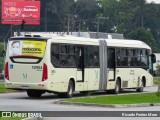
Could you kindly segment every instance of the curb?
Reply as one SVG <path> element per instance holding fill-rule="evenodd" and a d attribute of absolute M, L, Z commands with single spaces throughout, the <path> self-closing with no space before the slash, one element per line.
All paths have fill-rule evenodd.
<path fill-rule="evenodd" d="M 30 118 L 25 118 L 21 120 L 45 120 L 41 117 L 34 117 Z"/>
<path fill-rule="evenodd" d="M 73 105 L 86 106 L 101 107 L 117 108 L 121 108 L 132 107 L 143 107 L 156 106 L 160 106 L 160 103 L 149 103 L 135 104 L 102 104 L 88 103 L 81 103 L 75 102 L 77 103 L 65 101 L 59 100 L 61 101 L 55 101 L 54 104 L 58 104 L 69 105 Z"/>

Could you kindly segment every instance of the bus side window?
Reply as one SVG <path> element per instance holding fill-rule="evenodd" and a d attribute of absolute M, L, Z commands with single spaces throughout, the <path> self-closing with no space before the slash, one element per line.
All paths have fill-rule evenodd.
<path fill-rule="evenodd" d="M 60 66 L 60 62 L 58 61 L 60 61 L 59 54 L 59 44 L 52 44 L 51 47 L 51 63 L 57 67 Z"/>
<path fill-rule="evenodd" d="M 61 67 L 68 67 L 68 54 L 67 51 L 68 53 L 67 49 L 67 45 L 60 45 L 60 63 Z"/>
<path fill-rule="evenodd" d="M 121 49 L 121 66 L 125 66 L 124 67 L 128 66 L 128 49 Z"/>
<path fill-rule="evenodd" d="M 119 68 L 121 65 L 121 50 L 122 49 L 118 48 L 116 50 L 116 62 L 117 60 L 116 64 Z"/>
<path fill-rule="evenodd" d="M 76 61 L 75 50 L 75 46 L 71 45 L 69 45 L 68 48 L 69 52 L 68 53 L 68 63 L 69 67 L 76 67 Z"/>
<path fill-rule="evenodd" d="M 147 60 L 148 62 L 147 58 L 148 54 L 147 55 L 147 50 L 142 50 L 141 61 L 141 66 L 146 67 L 147 67 Z"/>
<path fill-rule="evenodd" d="M 97 46 L 89 46 L 87 47 L 88 53 L 88 66 L 91 67 L 99 67 L 100 63 L 99 65 L 99 47 Z"/>
<path fill-rule="evenodd" d="M 115 50 L 113 48 L 109 48 L 108 51 L 108 67 L 110 68 L 114 68 L 115 66 Z"/>
<path fill-rule="evenodd" d="M 137 49 L 137 54 L 136 59 L 137 57 L 136 62 L 136 66 L 141 66 L 141 50 L 139 49 Z"/>
<path fill-rule="evenodd" d="M 99 61 L 99 47 L 94 47 L 94 60 L 92 61 L 94 61 L 93 65 L 94 63 L 94 67 L 99 67 L 100 66 Z"/>

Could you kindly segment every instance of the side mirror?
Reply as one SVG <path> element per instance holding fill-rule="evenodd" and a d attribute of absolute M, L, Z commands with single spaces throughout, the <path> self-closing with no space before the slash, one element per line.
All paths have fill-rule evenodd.
<path fill-rule="evenodd" d="M 151 57 L 152 63 L 156 63 L 156 56 L 153 54 L 151 54 Z"/>

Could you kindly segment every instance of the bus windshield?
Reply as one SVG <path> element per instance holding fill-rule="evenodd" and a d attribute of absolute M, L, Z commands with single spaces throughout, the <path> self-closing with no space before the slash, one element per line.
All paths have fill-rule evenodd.
<path fill-rule="evenodd" d="M 16 57 L 20 58 L 26 57 L 33 58 L 31 57 L 36 58 L 43 58 L 45 51 L 46 45 L 46 41 L 44 40 L 10 40 L 9 43 L 9 57 L 14 57 L 12 58 Z"/>

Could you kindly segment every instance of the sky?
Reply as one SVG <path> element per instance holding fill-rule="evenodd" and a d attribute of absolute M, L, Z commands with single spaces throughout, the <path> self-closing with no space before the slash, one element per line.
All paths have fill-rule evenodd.
<path fill-rule="evenodd" d="M 148 0 L 146 1 L 150 2 L 154 1 L 156 3 L 160 3 L 160 0 Z"/>

